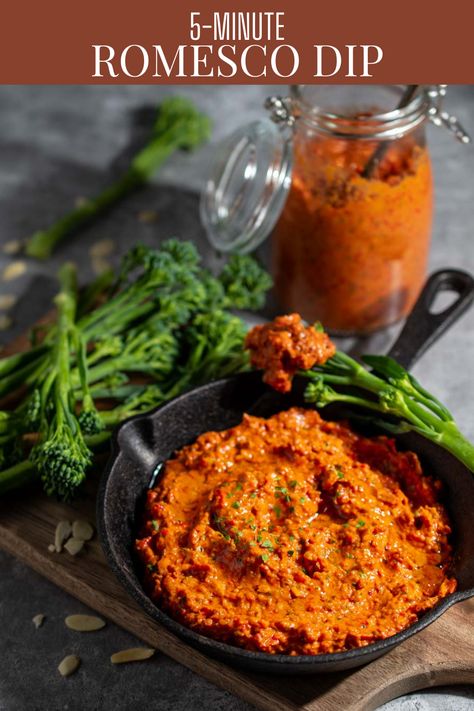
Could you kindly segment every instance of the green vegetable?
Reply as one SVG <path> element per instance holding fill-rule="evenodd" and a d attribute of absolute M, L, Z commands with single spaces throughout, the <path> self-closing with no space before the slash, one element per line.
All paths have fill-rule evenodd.
<path fill-rule="evenodd" d="M 100 215 L 131 192 L 144 185 L 171 154 L 180 149 L 192 150 L 208 139 L 210 132 L 210 123 L 208 118 L 197 110 L 190 100 L 180 97 L 171 97 L 162 102 L 149 140 L 146 146 L 139 151 L 132 160 L 126 172 L 120 179 L 97 196 L 89 200 L 62 218 L 48 229 L 39 231 L 30 237 L 26 245 L 26 255 L 40 259 L 45 259 L 50 256 L 57 244 L 72 231 Z"/>
<path fill-rule="evenodd" d="M 55 300 L 58 311 L 57 327 L 49 366 L 40 388 L 41 405 L 40 424 L 40 441 L 32 450 L 31 457 L 40 473 L 46 493 L 68 498 L 84 479 L 86 470 L 91 463 L 92 456 L 85 442 L 81 427 L 74 411 L 75 399 L 71 376 L 71 353 L 75 336 L 75 316 L 77 300 L 77 291 L 74 268 L 67 263 L 60 271 L 59 276 L 62 288 Z"/>
<path fill-rule="evenodd" d="M 310 380 L 305 392 L 305 399 L 319 407 L 335 402 L 340 402 L 363 407 L 384 417 L 372 419 L 376 424 L 393 433 L 414 431 L 449 451 L 465 464 L 470 470 L 474 472 L 474 445 L 469 442 L 459 430 L 449 410 L 438 400 L 421 386 L 413 376 L 393 359 L 387 356 L 368 355 L 363 357 L 364 362 L 371 370 L 344 353 L 338 352 L 323 365 L 300 373 Z"/>
<path fill-rule="evenodd" d="M 201 266 L 199 254 L 191 243 L 168 240 L 157 250 L 141 246 L 134 247 L 124 257 L 118 274 L 106 279 L 100 278 L 80 296 L 77 291 L 73 266 L 67 264 L 59 273 L 61 289 L 56 299 L 58 313 L 56 321 L 47 331 L 42 344 L 25 353 L 0 360 L 0 393 L 16 398 L 16 406 L 0 413 L 0 493 L 33 480 L 40 474 L 45 491 L 63 498 L 70 498 L 84 479 L 92 458 L 91 449 L 107 440 L 113 427 L 126 418 L 153 408 L 194 385 L 248 368 L 248 357 L 243 348 L 245 329 L 243 322 L 228 309 L 263 306 L 268 277 L 251 257 L 232 257 L 220 275 L 214 276 Z M 107 409 L 97 410 L 97 398 L 107 398 Z M 29 453 L 28 443 L 33 438 L 37 441 Z"/>

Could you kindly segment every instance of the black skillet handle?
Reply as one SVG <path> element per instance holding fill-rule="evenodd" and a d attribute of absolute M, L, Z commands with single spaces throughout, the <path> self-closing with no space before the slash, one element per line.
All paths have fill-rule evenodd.
<path fill-rule="evenodd" d="M 466 272 L 453 269 L 446 269 L 435 272 L 429 277 L 398 338 L 388 354 L 406 368 L 410 368 L 424 353 L 468 308 L 474 300 L 474 278 Z M 431 309 L 437 295 L 444 291 L 451 291 L 457 293 L 457 298 L 453 303 L 440 313 L 432 313 Z"/>

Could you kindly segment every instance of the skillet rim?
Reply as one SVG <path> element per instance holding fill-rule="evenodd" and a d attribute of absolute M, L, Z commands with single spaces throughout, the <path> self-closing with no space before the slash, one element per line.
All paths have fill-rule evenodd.
<path fill-rule="evenodd" d="M 474 596 L 474 586 L 465 590 L 457 590 L 449 594 L 408 627 L 395 634 L 364 646 L 344 651 L 312 655 L 290 655 L 253 651 L 213 639 L 197 632 L 175 620 L 154 603 L 142 588 L 136 569 L 135 560 L 133 563 L 134 581 L 125 571 L 114 553 L 114 546 L 108 531 L 106 506 L 109 483 L 122 456 L 127 459 L 119 442 L 131 424 L 153 420 L 157 416 L 180 403 L 196 392 L 218 387 L 256 374 L 259 371 L 247 371 L 209 382 L 194 388 L 145 413 L 128 418 L 115 430 L 111 439 L 111 449 L 109 457 L 99 482 L 96 508 L 97 528 L 101 545 L 107 561 L 112 571 L 131 596 L 151 617 L 177 636 L 201 651 L 210 650 L 210 654 L 217 652 L 229 659 L 241 660 L 247 666 L 246 662 L 258 664 L 260 669 L 266 667 L 293 666 L 295 674 L 299 667 L 314 667 L 314 673 L 318 673 L 318 666 L 325 667 L 335 665 L 334 672 L 362 665 L 384 654 L 432 624 L 452 606 Z M 440 446 L 435 444 L 437 448 L 445 452 Z M 330 669 L 320 669 L 328 673 Z"/>

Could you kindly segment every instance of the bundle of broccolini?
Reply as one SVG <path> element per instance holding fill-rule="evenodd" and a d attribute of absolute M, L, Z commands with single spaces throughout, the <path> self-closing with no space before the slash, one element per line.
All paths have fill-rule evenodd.
<path fill-rule="evenodd" d="M 103 275 L 90 287 L 79 294 L 73 265 L 65 264 L 59 274 L 60 290 L 56 298 L 57 318 L 40 343 L 24 353 L 0 359 L 0 396 L 17 393 L 16 407 L 0 411 L 0 492 L 17 487 L 40 476 L 47 494 L 70 498 L 82 482 L 92 461 L 91 448 L 107 439 L 112 428 L 122 420 L 156 406 L 193 385 L 247 368 L 247 357 L 242 347 L 245 331 L 244 322 L 231 313 L 231 309 L 259 309 L 272 281 L 251 257 L 233 256 L 217 278 L 201 267 L 198 252 L 191 243 L 169 240 L 157 251 L 139 245 L 125 254 L 118 276 Z M 95 403 L 106 398 L 107 408 L 98 410 Z"/>

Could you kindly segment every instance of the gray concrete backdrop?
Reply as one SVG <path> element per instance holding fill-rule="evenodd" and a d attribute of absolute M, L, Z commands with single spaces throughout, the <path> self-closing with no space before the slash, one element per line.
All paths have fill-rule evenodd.
<path fill-rule="evenodd" d="M 194 192 L 199 189 L 215 141 L 245 121 L 263 116 L 262 101 L 267 95 L 284 91 L 285 87 L 206 87 L 158 88 L 150 86 L 16 87 L 0 86 L 0 243 L 23 238 L 62 215 L 78 198 L 93 195 L 121 168 L 131 147 L 139 143 L 148 129 L 154 106 L 167 93 L 186 93 L 214 118 L 213 143 L 192 155 L 179 155 L 170 160 L 153 185 L 134 195 L 102 220 L 81 231 L 46 264 L 29 261 L 25 276 L 0 286 L 0 294 L 13 293 L 20 299 L 12 312 L 12 327 L 0 333 L 0 342 L 5 343 L 44 313 L 55 290 L 54 275 L 57 266 L 67 257 L 79 263 L 81 279 L 85 282 L 92 276 L 89 248 L 100 238 L 113 238 L 117 245 L 113 261 L 136 240 L 152 244 L 173 235 L 196 240 L 203 250 L 207 249 L 197 213 Z M 9 556 L 0 553 L 0 711 L 96 711 L 129 710 L 147 703 L 150 709 L 245 711 L 251 707 L 209 684 L 161 654 L 145 664 L 112 668 L 108 661 L 110 653 L 138 642 L 113 624 L 91 636 L 78 636 L 63 627 L 64 616 L 85 610 L 83 606 Z M 436 215 L 430 268 L 460 267 L 474 272 L 474 150 L 457 144 L 444 130 L 428 129 L 436 176 Z M 474 439 L 472 363 L 474 350 L 474 308 L 416 365 L 415 374 L 452 409 L 467 435 Z M 423 692 L 384 705 L 384 711 L 466 711 L 474 708 L 474 689 L 464 687 Z M 448 104 L 474 137 L 474 86 L 451 87 Z M 65 652 L 80 654 L 84 665 L 76 675 L 64 681 L 55 669 Z M 383 351 L 396 334 L 396 327 L 361 344 L 365 350 Z M 137 219 L 142 210 L 156 210 L 157 222 L 147 224 Z M 48 616 L 44 627 L 35 632 L 30 618 L 41 612 Z M 0 254 L 0 270 L 16 258 Z"/>

